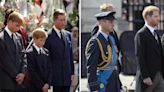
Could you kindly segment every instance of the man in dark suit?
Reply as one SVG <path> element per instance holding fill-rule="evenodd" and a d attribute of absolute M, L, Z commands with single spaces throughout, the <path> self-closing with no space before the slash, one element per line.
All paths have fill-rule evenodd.
<path fill-rule="evenodd" d="M 69 92 L 71 83 L 72 78 L 73 80 L 74 74 L 73 56 L 72 53 L 72 46 L 70 33 L 68 31 L 64 30 L 64 28 L 66 24 L 66 16 L 65 11 L 60 9 L 56 9 L 53 15 L 54 25 L 52 29 L 48 31 L 48 37 L 46 41 L 45 46 L 49 51 L 50 52 L 50 56 L 52 63 L 52 80 L 53 92 Z"/>
<path fill-rule="evenodd" d="M 0 61 L 0 91 L 3 92 L 26 92 L 22 90 L 23 84 L 24 79 L 26 70 L 26 60 L 24 56 L 25 56 L 24 51 L 23 42 L 20 34 L 17 33 L 17 32 L 22 24 L 23 24 L 23 19 L 22 15 L 17 12 L 14 12 L 10 14 L 8 18 L 7 25 L 4 29 L 0 34 L 1 44 L 3 44 L 3 47 L 1 51 L 5 48 L 6 51 L 4 52 L 0 52 L 3 54 L 4 58 L 2 57 Z"/>
<path fill-rule="evenodd" d="M 48 50 L 43 47 L 46 40 L 47 34 L 43 29 L 39 28 L 37 29 L 35 29 L 32 34 L 32 38 L 34 43 L 27 51 L 27 62 L 28 66 L 29 82 L 29 92 L 48 92 L 48 88 L 50 87 L 51 79 L 51 63 Z"/>
<path fill-rule="evenodd" d="M 135 37 L 135 51 L 139 65 L 138 68 L 139 66 L 136 76 L 137 76 L 136 83 L 136 92 L 163 92 L 164 88 L 164 79 L 163 81 L 164 73 L 163 75 L 164 67 L 163 56 L 161 43 L 158 35 L 155 30 L 155 28 L 158 24 L 159 20 L 159 8 L 155 6 L 148 6 L 144 8 L 143 13 L 143 17 L 145 21 L 145 25 L 138 31 Z"/>
<path fill-rule="evenodd" d="M 98 14 L 95 15 L 98 21 L 100 27 L 97 34 L 92 37 L 87 44 L 86 50 L 87 68 L 88 82 L 89 88 L 91 92 L 120 92 L 121 88 L 120 86 L 121 86 L 119 79 L 118 69 L 117 64 L 118 63 L 117 61 L 116 44 L 114 38 L 109 34 L 113 31 L 114 21 L 115 17 L 114 16 L 115 12 L 111 11 L 107 11 L 109 12 L 102 12 Z"/>

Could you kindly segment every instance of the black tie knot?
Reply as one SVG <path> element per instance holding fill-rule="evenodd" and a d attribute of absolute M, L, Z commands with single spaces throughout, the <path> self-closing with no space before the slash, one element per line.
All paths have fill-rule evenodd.
<path fill-rule="evenodd" d="M 14 34 L 12 32 L 11 37 L 13 41 L 14 39 Z"/>
<path fill-rule="evenodd" d="M 110 37 L 108 35 L 107 40 L 110 45 L 111 45 Z"/>
<path fill-rule="evenodd" d="M 39 54 L 42 54 L 42 50 L 40 48 L 39 50 Z"/>
<path fill-rule="evenodd" d="M 11 36 L 11 38 L 16 45 L 16 41 L 14 33 L 12 33 Z"/>
<path fill-rule="evenodd" d="M 63 33 L 60 31 L 61 41 L 62 39 L 63 44 L 65 44 Z"/>
<path fill-rule="evenodd" d="M 61 39 L 63 39 L 63 35 L 61 31 L 60 30 L 60 35 Z"/>
<path fill-rule="evenodd" d="M 156 38 L 157 43 L 159 43 L 157 32 L 155 29 L 153 33 L 154 35 L 155 40 Z"/>

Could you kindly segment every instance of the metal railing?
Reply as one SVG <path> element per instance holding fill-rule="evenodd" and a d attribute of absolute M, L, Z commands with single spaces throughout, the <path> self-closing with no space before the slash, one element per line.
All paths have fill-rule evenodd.
<path fill-rule="evenodd" d="M 128 21 L 129 23 L 129 30 L 138 30 L 144 25 L 144 21 L 142 16 L 142 12 L 145 6 L 152 5 L 154 5 L 160 8 L 160 22 L 157 28 L 159 30 L 163 30 L 164 28 L 164 0 L 122 0 L 122 18 Z"/>

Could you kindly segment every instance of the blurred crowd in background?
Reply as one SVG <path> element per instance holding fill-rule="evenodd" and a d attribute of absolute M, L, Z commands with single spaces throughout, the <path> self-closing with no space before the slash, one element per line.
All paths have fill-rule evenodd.
<path fill-rule="evenodd" d="M 24 16 L 24 25 L 20 28 L 20 32 L 22 35 L 24 42 L 26 48 L 29 44 L 31 40 L 31 31 L 39 27 L 43 28 L 46 32 L 47 31 L 53 26 L 53 15 L 54 9 L 59 9 L 57 8 L 63 9 L 66 11 L 67 15 L 67 24 L 65 28 L 67 30 L 71 32 L 72 32 L 72 37 L 73 45 L 74 51 L 73 49 L 74 55 L 74 60 L 77 61 L 78 61 L 78 51 L 79 44 L 78 46 L 79 28 L 79 17 L 78 12 L 79 0 L 0 0 L 0 27 L 2 30 L 5 26 L 7 22 L 7 17 L 14 11 L 16 11 L 20 13 Z"/>

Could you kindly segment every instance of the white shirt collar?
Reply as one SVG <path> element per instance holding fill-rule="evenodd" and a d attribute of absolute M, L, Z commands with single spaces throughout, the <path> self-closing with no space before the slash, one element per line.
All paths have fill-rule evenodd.
<path fill-rule="evenodd" d="M 5 29 L 9 36 L 12 38 L 11 35 L 13 34 L 6 25 Z"/>
<path fill-rule="evenodd" d="M 104 36 L 107 41 L 108 39 L 108 37 L 109 35 L 100 30 L 98 31 Z"/>
<path fill-rule="evenodd" d="M 55 27 L 55 24 L 53 27 L 55 30 L 59 38 L 61 38 L 61 36 L 60 32 L 63 32 L 64 30 L 63 28 L 61 31 Z"/>
<path fill-rule="evenodd" d="M 146 23 L 145 24 L 145 25 L 150 31 L 154 36 L 154 32 L 155 28 L 154 28 Z"/>
<path fill-rule="evenodd" d="M 37 50 L 38 54 L 40 54 L 40 49 L 42 52 L 43 48 L 39 48 L 35 43 L 33 45 L 36 50 Z"/>

